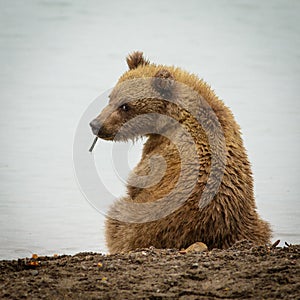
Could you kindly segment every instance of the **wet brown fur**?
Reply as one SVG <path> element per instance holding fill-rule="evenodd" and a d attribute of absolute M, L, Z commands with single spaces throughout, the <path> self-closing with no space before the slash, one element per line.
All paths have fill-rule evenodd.
<path fill-rule="evenodd" d="M 253 181 L 251 169 L 241 136 L 240 129 L 231 112 L 203 80 L 178 68 L 152 64 L 144 59 L 141 52 L 135 52 L 126 59 L 130 70 L 121 76 L 117 85 L 130 79 L 145 77 L 156 77 L 171 78 L 188 86 L 200 94 L 207 102 L 217 116 L 224 132 L 226 144 L 226 156 L 227 160 L 223 179 L 217 194 L 209 205 L 200 210 L 198 203 L 206 183 L 210 169 L 210 147 L 201 127 L 196 124 L 192 119 L 179 112 L 171 105 L 165 105 L 162 101 L 143 100 L 139 103 L 133 103 L 135 112 L 145 110 L 141 104 L 143 101 L 149 111 L 164 112 L 179 119 L 189 130 L 196 142 L 201 164 L 197 166 L 199 173 L 198 182 L 190 198 L 178 209 L 171 214 L 161 219 L 145 223 L 126 223 L 108 217 L 106 221 L 106 235 L 107 245 L 110 253 L 129 251 L 137 248 L 153 246 L 159 248 L 185 248 L 197 241 L 205 242 L 210 250 L 215 247 L 224 249 L 229 247 L 237 241 L 244 239 L 250 240 L 257 244 L 270 243 L 271 231 L 269 225 L 259 217 L 256 208 L 253 191 Z M 143 149 L 142 159 L 135 169 L 135 174 L 144 175 L 149 172 L 148 157 L 157 154 L 162 154 L 166 160 L 167 168 L 163 178 L 157 185 L 144 189 L 136 188 L 128 183 L 128 194 L 124 199 L 129 202 L 152 202 L 168 194 L 175 186 L 179 176 L 180 158 L 175 146 L 165 137 L 158 135 L 149 135 Z M 103 126 L 107 132 L 115 131 L 124 120 L 124 116 L 116 110 L 106 121 Z M 161 89 L 170 90 L 169 83 L 163 85 Z M 159 82 L 155 89 L 160 89 Z M 105 114 L 104 110 L 98 118 Z"/>

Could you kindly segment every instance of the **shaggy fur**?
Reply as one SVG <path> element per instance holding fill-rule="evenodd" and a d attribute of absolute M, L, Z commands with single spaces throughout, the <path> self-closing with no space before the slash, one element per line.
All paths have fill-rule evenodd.
<path fill-rule="evenodd" d="M 240 129 L 230 111 L 203 80 L 178 68 L 152 64 L 145 60 L 141 52 L 135 52 L 126 59 L 130 70 L 122 75 L 110 96 L 110 103 L 91 124 L 98 137 L 108 140 L 133 140 L 142 135 L 147 135 L 147 140 L 144 146 L 141 160 L 128 179 L 127 195 L 112 206 L 106 221 L 106 241 L 110 253 L 128 251 L 138 248 L 153 246 L 157 248 L 185 248 L 195 242 L 204 242 L 210 250 L 215 247 L 225 249 L 241 239 L 248 239 L 257 244 L 269 243 L 271 234 L 269 224 L 261 219 L 257 214 L 253 192 L 253 181 L 251 169 L 241 137 Z M 210 110 L 206 109 L 204 103 L 208 103 L 209 107 L 217 117 L 224 133 L 224 151 L 226 160 L 223 177 L 217 193 L 209 204 L 199 208 L 199 201 L 209 181 L 209 175 L 212 168 L 212 151 L 222 151 L 221 138 L 215 137 L 220 142 L 221 148 L 211 146 L 205 131 L 196 119 L 185 109 L 163 99 L 172 99 L 176 97 L 192 112 L 200 108 L 211 124 L 213 119 Z M 173 211 L 159 219 L 143 223 L 131 221 L 127 222 L 112 217 L 125 210 L 124 203 L 157 203 L 175 189 L 181 173 L 182 159 L 180 151 L 190 159 L 183 179 L 185 183 L 183 190 L 192 185 L 192 191 L 187 199 Z M 168 116 L 184 127 L 195 143 L 195 147 L 186 142 L 179 126 L 159 118 L 154 122 L 149 119 L 142 120 L 140 125 L 130 125 L 130 121 L 138 116 L 154 113 Z M 151 85 L 134 84 L 129 88 L 124 88 L 123 83 L 142 78 L 151 78 Z M 152 174 L 152 185 L 142 186 L 139 178 Z M 164 163 L 149 163 L 149 158 L 158 156 L 164 157 Z M 143 133 L 143 122 L 154 132 L 161 132 L 162 134 Z M 133 209 L 127 213 L 133 217 L 143 213 Z M 179 148 L 167 136 L 171 136 L 181 143 Z M 191 178 L 196 171 L 197 179 L 194 187 Z M 180 200 L 181 190 L 174 196 L 175 202 Z M 200 96 L 199 101 L 195 100 L 194 92 Z M 117 134 L 123 125 L 124 133 Z M 182 88 L 176 82 L 188 87 L 188 89 Z M 132 96 L 136 96 L 132 101 L 128 101 Z M 192 156 L 195 151 L 197 158 Z M 145 98 L 145 93 L 151 95 Z M 213 186 L 213 181 L 209 187 Z"/>

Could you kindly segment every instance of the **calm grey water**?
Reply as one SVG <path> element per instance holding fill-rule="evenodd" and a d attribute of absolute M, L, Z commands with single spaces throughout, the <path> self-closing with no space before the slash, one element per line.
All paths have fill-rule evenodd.
<path fill-rule="evenodd" d="M 72 154 L 73 137 L 81 115 L 92 100 L 115 84 L 116 80 L 126 70 L 125 55 L 134 50 L 143 50 L 152 61 L 164 64 L 174 64 L 197 74 L 211 84 L 216 92 L 232 110 L 241 126 L 246 146 L 253 166 L 257 204 L 260 214 L 272 224 L 275 239 L 292 243 L 300 243 L 299 183 L 300 101 L 300 65 L 299 60 L 300 38 L 299 1 L 126 1 L 28 1 L 0 1 L 0 99 L 1 103 L 0 136 L 0 255 L 1 259 L 29 256 L 33 253 L 44 254 L 65 253 L 70 254 L 80 251 L 106 251 L 103 233 L 104 217 L 91 207 L 79 191 L 73 169 Z M 112 188 L 117 196 L 124 192 L 123 182 L 115 179 L 114 170 L 109 166 L 110 156 L 107 143 L 99 142 L 97 146 L 97 158 L 102 162 L 106 184 Z M 140 152 L 141 143 L 129 147 L 129 160 L 132 167 Z"/>

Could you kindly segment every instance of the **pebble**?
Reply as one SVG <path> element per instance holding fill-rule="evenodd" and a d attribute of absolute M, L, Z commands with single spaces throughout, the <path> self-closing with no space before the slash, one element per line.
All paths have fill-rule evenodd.
<path fill-rule="evenodd" d="M 201 252 L 208 251 L 208 249 L 207 245 L 201 242 L 197 242 L 191 245 L 186 249 L 185 250 L 186 253 L 193 252 Z"/>
<path fill-rule="evenodd" d="M 209 262 L 204 262 L 203 261 L 202 266 L 207 268 L 210 267 L 211 263 Z"/>
<path fill-rule="evenodd" d="M 30 271 L 31 275 L 35 276 L 39 274 L 40 273 L 36 270 L 32 270 Z"/>

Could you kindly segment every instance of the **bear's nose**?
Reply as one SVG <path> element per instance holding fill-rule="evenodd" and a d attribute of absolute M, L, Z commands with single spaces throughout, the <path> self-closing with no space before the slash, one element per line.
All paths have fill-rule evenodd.
<path fill-rule="evenodd" d="M 94 135 L 98 135 L 100 128 L 99 122 L 95 119 L 93 120 L 89 123 L 89 124 L 92 129 L 92 131 Z"/>

